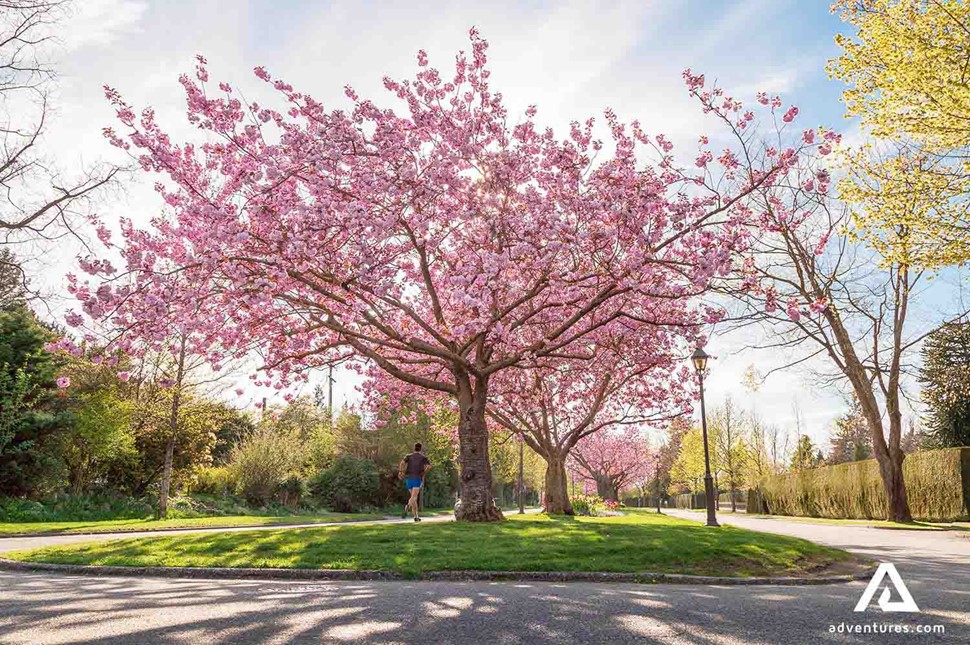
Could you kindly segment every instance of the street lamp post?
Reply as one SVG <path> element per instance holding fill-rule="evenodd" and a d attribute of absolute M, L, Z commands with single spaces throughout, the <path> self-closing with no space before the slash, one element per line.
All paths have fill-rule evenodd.
<path fill-rule="evenodd" d="M 716 519 L 713 479 L 711 474 L 705 404 L 704 397 L 704 375 L 709 357 L 702 348 L 698 347 L 691 356 L 695 369 L 698 374 L 700 389 L 702 428 L 703 443 L 704 447 L 705 473 L 704 479 L 707 514 L 707 525 L 714 527 L 719 526 Z"/>
<path fill-rule="evenodd" d="M 519 436 L 519 454 L 518 477 L 518 498 L 519 514 L 524 514 L 524 465 L 523 461 L 524 457 L 524 442 L 521 433 Z"/>

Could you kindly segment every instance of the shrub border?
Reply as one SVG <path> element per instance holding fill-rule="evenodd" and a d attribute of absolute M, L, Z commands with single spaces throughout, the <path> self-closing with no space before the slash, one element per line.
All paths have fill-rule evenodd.
<path fill-rule="evenodd" d="M 147 566 L 141 567 L 81 565 L 18 561 L 0 557 L 0 570 L 28 572 L 51 572 L 60 574 L 98 576 L 243 580 L 249 579 L 294 580 L 444 581 L 506 581 L 577 582 L 716 585 L 744 586 L 753 585 L 796 586 L 846 583 L 871 578 L 875 571 L 874 565 L 854 574 L 812 577 L 728 577 L 646 572 L 628 573 L 606 572 L 552 572 L 464 570 L 423 572 L 410 576 L 388 571 L 374 570 L 260 568 L 174 567 Z"/>

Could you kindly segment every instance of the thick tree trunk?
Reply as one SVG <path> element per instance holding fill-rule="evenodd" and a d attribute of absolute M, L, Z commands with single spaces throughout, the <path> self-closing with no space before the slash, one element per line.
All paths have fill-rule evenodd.
<path fill-rule="evenodd" d="M 460 483 L 461 502 L 456 511 L 456 519 L 460 521 L 496 521 L 504 519 L 501 510 L 495 506 L 492 494 L 492 477 L 489 456 L 485 406 L 487 395 L 486 382 L 478 381 L 473 391 L 468 377 L 464 375 L 458 375 L 459 392 L 458 396 L 460 415 L 459 427 Z"/>
<path fill-rule="evenodd" d="M 897 364 L 893 368 L 887 394 L 887 410 L 890 421 L 890 443 L 886 442 L 879 404 L 873 392 L 873 385 L 864 367 L 857 356 L 849 334 L 836 311 L 827 309 L 825 313 L 845 361 L 843 371 L 848 378 L 858 399 L 868 427 L 874 456 L 878 463 L 888 501 L 887 519 L 899 522 L 912 522 L 902 472 L 903 455 L 899 445 L 899 437 L 901 430 L 901 417 L 898 404 L 898 348 L 894 360 Z M 901 321 L 893 331 L 898 334 L 901 326 Z M 896 344 L 897 349 L 900 341 L 897 337 Z"/>
<path fill-rule="evenodd" d="M 908 504 L 907 494 L 903 478 L 903 461 L 905 457 L 904 452 L 898 450 L 890 450 L 890 454 L 887 459 L 879 462 L 880 473 L 888 496 L 888 520 L 896 522 L 912 522 L 913 520 Z"/>
<path fill-rule="evenodd" d="M 596 483 L 597 495 L 605 501 L 618 501 L 618 488 L 619 488 L 609 476 L 600 474 L 594 477 Z"/>
<path fill-rule="evenodd" d="M 547 514 L 560 514 L 573 515 L 574 511 L 569 500 L 567 485 L 567 477 L 563 458 L 557 455 L 546 456 L 547 467 L 545 477 L 545 488 L 544 509 Z"/>
<path fill-rule="evenodd" d="M 887 519 L 896 522 L 912 522 L 912 516 L 909 508 L 903 474 L 902 466 L 905 455 L 899 446 L 899 440 L 891 441 L 899 435 L 899 427 L 891 428 L 891 440 L 888 446 L 883 433 L 883 424 L 878 405 L 871 391 L 864 391 L 862 387 L 855 387 L 856 393 L 869 428 L 873 454 L 877 461 L 881 477 L 887 496 L 888 506 Z M 893 426 L 894 415 L 890 412 L 890 422 Z"/>

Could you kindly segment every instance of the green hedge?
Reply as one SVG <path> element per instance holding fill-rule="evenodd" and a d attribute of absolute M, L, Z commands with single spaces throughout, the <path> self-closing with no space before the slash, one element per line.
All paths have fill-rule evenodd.
<path fill-rule="evenodd" d="M 883 519 L 887 516 L 888 504 L 876 460 L 867 460 L 807 470 L 797 473 L 766 478 L 749 496 L 748 511 L 784 515 L 856 519 Z M 905 457 L 903 471 L 911 513 L 915 519 L 924 520 L 953 521 L 970 518 L 970 447 L 918 452 Z"/>

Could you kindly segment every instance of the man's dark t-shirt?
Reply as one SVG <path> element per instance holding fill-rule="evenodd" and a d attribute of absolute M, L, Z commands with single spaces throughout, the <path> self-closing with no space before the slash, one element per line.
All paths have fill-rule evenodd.
<path fill-rule="evenodd" d="M 405 467 L 405 478 L 418 478 L 423 477 L 425 467 L 431 463 L 429 459 L 424 455 L 418 452 L 413 452 L 404 457 Z"/>

